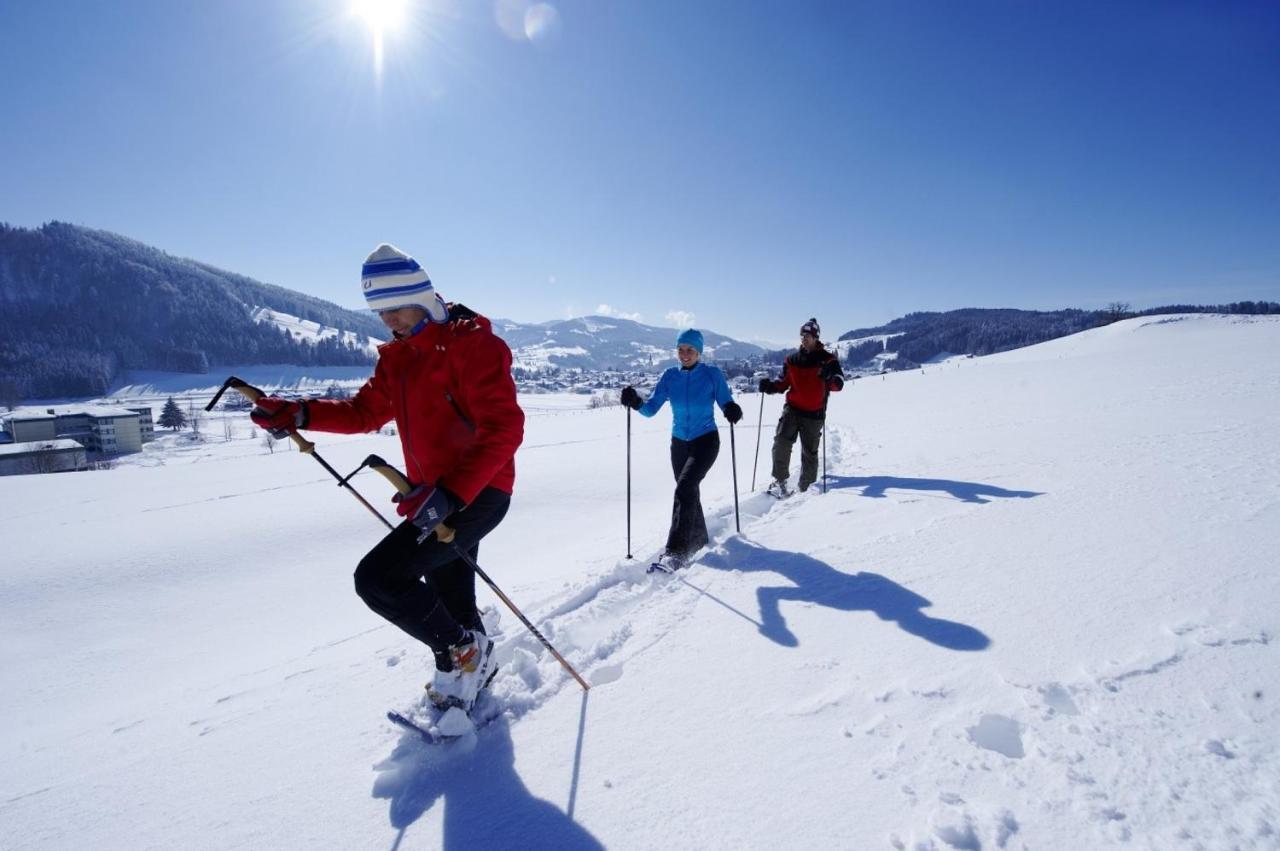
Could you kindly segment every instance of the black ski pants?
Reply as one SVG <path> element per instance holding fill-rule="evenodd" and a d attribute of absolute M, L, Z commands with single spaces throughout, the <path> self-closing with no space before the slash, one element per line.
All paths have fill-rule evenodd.
<path fill-rule="evenodd" d="M 700 499 L 700 484 L 718 456 L 720 441 L 718 431 L 713 430 L 690 441 L 671 438 L 671 461 L 676 483 L 671 524 L 666 547 L 667 552 L 680 556 L 690 555 L 708 543 L 709 538 Z"/>
<path fill-rule="evenodd" d="M 450 670 L 448 648 L 464 640 L 464 630 L 483 629 L 476 605 L 474 571 L 457 555 L 455 545 L 473 559 L 478 558 L 478 542 L 500 523 L 509 509 L 510 495 L 494 488 L 486 488 L 464 509 L 449 516 L 445 524 L 456 531 L 456 538 L 446 545 L 432 535 L 419 543 L 423 531 L 406 520 L 390 532 L 360 562 L 354 574 L 356 592 L 371 609 L 410 635 L 431 647 L 440 669 Z"/>

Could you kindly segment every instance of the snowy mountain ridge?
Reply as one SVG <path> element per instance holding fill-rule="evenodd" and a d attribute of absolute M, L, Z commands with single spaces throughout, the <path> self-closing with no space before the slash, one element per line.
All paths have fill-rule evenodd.
<path fill-rule="evenodd" d="M 295 340 L 313 345 L 323 340 L 338 339 L 344 344 L 363 349 L 372 357 L 376 357 L 377 347 L 387 340 L 337 329 L 312 320 L 305 320 L 281 311 L 250 304 L 249 309 L 252 320 L 256 323 L 267 323 L 288 332 Z"/>
<path fill-rule="evenodd" d="M 675 339 L 683 329 L 653 326 L 617 317 L 588 316 L 526 325 L 506 320 L 494 320 L 494 330 L 512 348 L 514 365 L 526 369 L 553 367 L 593 370 L 660 370 L 675 364 Z M 739 341 L 702 327 L 705 343 L 704 355 L 708 360 L 731 361 L 761 355 L 765 351 L 756 345 Z"/>

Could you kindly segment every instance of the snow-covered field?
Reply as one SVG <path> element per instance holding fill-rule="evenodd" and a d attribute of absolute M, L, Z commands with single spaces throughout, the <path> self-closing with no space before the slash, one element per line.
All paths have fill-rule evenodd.
<path fill-rule="evenodd" d="M 511 514 L 481 548 L 481 564 L 595 686 L 585 694 L 510 614 L 502 611 L 501 668 L 485 710 L 495 718 L 472 741 L 433 750 L 384 720 L 386 709 L 417 709 L 430 655 L 365 609 L 351 588 L 351 571 L 382 528 L 311 459 L 248 438 L 186 446 L 168 438 L 139 462 L 108 471 L 0 478 L 0 847 L 9 848 L 690 848 L 915 849 L 1280 848 L 1280 570 L 1280 320 L 1192 315 L 1133 320 L 1027 349 L 856 381 L 832 399 L 827 455 L 830 489 L 780 502 L 749 494 L 760 396 L 741 398 L 747 417 L 735 430 L 743 533 L 734 534 L 729 432 L 703 492 L 717 545 L 685 573 L 654 579 L 642 567 L 662 543 L 669 513 L 668 414 L 633 421 L 632 561 L 626 561 L 624 409 L 579 410 L 533 398 Z M 372 451 L 400 462 L 395 437 L 311 435 L 327 460 L 345 473 Z M 769 439 L 782 400 L 766 396 L 758 488 L 767 482 Z M 386 482 L 366 472 L 353 481 L 375 504 L 389 508 Z"/>

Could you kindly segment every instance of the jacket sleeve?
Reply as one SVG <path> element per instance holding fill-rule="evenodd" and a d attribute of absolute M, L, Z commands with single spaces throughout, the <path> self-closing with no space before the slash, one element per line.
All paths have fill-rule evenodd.
<path fill-rule="evenodd" d="M 381 363 L 373 375 L 350 400 L 311 400 L 306 403 L 309 419 L 307 429 L 337 433 L 363 433 L 376 431 L 392 419 L 394 413 L 389 399 L 382 389 L 386 382 L 381 376 Z"/>
<path fill-rule="evenodd" d="M 789 357 L 784 363 L 783 372 L 781 378 L 774 382 L 773 381 L 775 392 L 785 392 L 791 389 L 793 385 L 791 373 L 791 363 Z"/>
<path fill-rule="evenodd" d="M 717 367 L 713 367 L 714 371 L 713 378 L 713 387 L 715 396 L 715 400 L 723 412 L 724 406 L 733 401 L 732 393 L 728 385 L 723 371 Z"/>
<path fill-rule="evenodd" d="M 833 355 L 829 361 L 835 364 L 835 373 L 825 383 L 829 392 L 840 392 L 843 388 L 845 381 L 845 377 L 838 358 Z"/>
<path fill-rule="evenodd" d="M 659 411 L 668 398 L 669 392 L 669 383 L 668 378 L 671 374 L 671 370 L 667 370 L 663 374 L 649 399 L 637 411 L 647 417 L 652 417 Z"/>
<path fill-rule="evenodd" d="M 524 414 L 517 402 L 516 389 L 511 373 L 511 352 L 503 341 L 492 333 L 475 334 L 455 361 L 457 398 L 461 408 L 471 419 L 475 431 L 474 440 L 462 451 L 454 464 L 437 483 L 469 505 L 476 496 L 513 457 L 523 440 Z"/>

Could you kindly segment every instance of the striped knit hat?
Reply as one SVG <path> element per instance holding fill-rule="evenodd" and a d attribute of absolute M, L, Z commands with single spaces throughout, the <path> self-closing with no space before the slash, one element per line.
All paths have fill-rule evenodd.
<path fill-rule="evenodd" d="M 445 322 L 448 312 L 443 301 L 435 291 L 427 274 L 413 258 L 392 245 L 383 242 L 365 260 L 362 269 L 362 287 L 369 309 L 376 311 L 394 310 L 404 307 L 419 307 L 426 311 L 433 322 Z"/>

